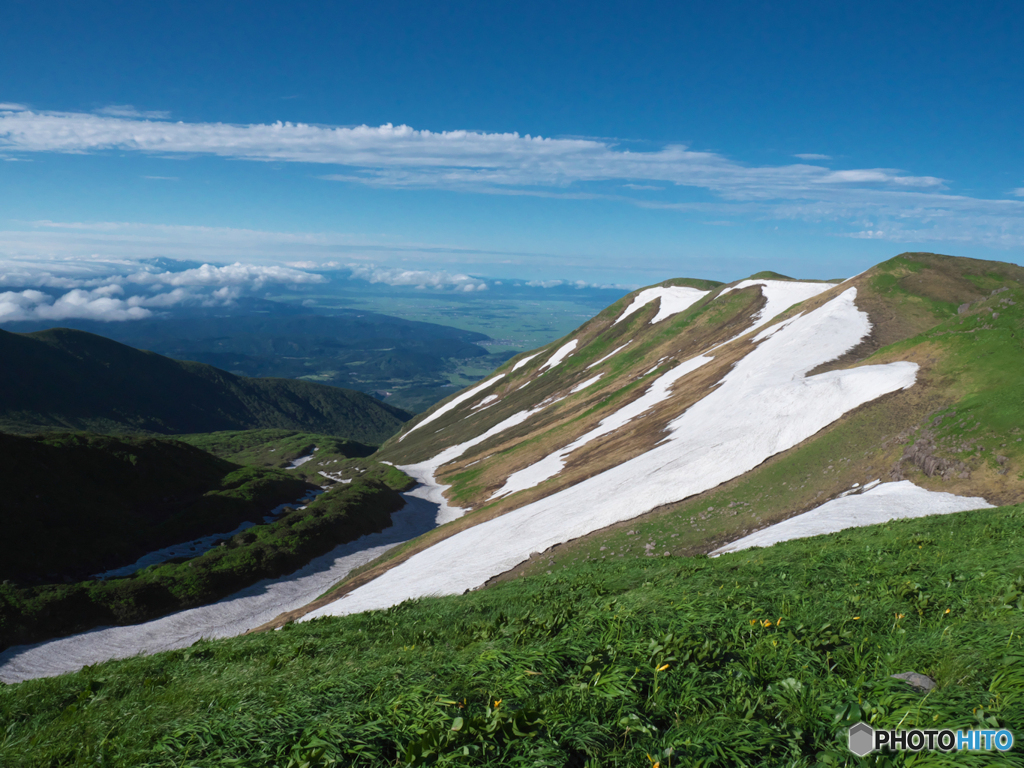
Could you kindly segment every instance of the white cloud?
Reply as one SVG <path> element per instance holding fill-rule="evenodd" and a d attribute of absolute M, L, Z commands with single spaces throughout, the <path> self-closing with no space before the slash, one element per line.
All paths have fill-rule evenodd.
<path fill-rule="evenodd" d="M 348 264 L 352 278 L 366 280 L 372 283 L 381 283 L 393 286 L 412 286 L 418 288 L 433 288 L 437 289 L 452 288 L 465 292 L 487 290 L 487 284 L 482 280 L 463 274 L 452 274 L 446 271 L 411 270 L 398 268 L 379 267 L 375 265 Z"/>
<path fill-rule="evenodd" d="M 548 289 L 562 286 L 573 287 L 577 289 L 591 288 L 596 289 L 634 290 L 640 287 L 639 285 L 607 284 L 591 283 L 583 280 L 569 281 L 557 279 L 551 280 L 532 280 L 525 283 L 526 286 L 531 287 Z"/>
<path fill-rule="evenodd" d="M 661 186 L 630 183 L 626 183 L 621 186 L 629 189 L 638 190 L 644 190 L 663 191 L 665 188 Z"/>
<path fill-rule="evenodd" d="M 26 290 L 0 292 L 0 321 L 84 319 L 111 321 L 135 320 L 151 316 L 153 312 L 183 305 L 218 306 L 230 305 L 248 292 L 258 291 L 268 284 L 284 284 L 294 286 L 327 282 L 327 277 L 286 267 L 248 264 L 211 265 L 175 272 L 162 272 L 149 265 L 133 261 L 64 261 L 48 259 L 1 259 L 0 264 L 0 286 L 17 286 Z"/>
<path fill-rule="evenodd" d="M 830 155 L 821 154 L 813 153 L 800 153 L 793 156 L 805 160 L 828 160 L 832 159 Z"/>
<path fill-rule="evenodd" d="M 168 119 L 171 114 L 167 111 L 142 111 L 137 109 L 132 105 L 109 105 L 96 110 L 97 114 L 114 117 L 130 118 L 156 119 L 161 120 Z"/>
<path fill-rule="evenodd" d="M 282 161 L 339 166 L 345 171 L 321 177 L 381 187 L 448 189 L 491 194 L 618 200 L 643 207 L 789 218 L 802 209 L 805 220 L 820 222 L 819 209 L 826 209 L 842 229 L 882 209 L 934 240 L 948 230 L 972 242 L 1024 244 L 1024 201 L 990 200 L 948 194 L 943 179 L 886 168 L 835 169 L 805 162 L 776 166 L 749 166 L 716 153 L 696 151 L 684 145 L 667 145 L 651 151 L 633 151 L 607 139 L 542 137 L 512 133 L 487 133 L 461 130 L 434 132 L 399 125 L 340 127 L 295 123 L 253 124 L 164 122 L 125 114 L 128 107 L 116 107 L 101 114 L 11 109 L 0 111 L 0 151 L 25 154 L 39 152 L 86 153 L 111 150 L 181 156 L 209 155 L 258 161 Z M 719 198 L 719 203 L 654 202 L 631 195 L 631 189 L 662 185 L 667 192 L 682 187 L 708 190 Z M 956 227 L 940 228 L 934 222 L 957 219 Z"/>
<path fill-rule="evenodd" d="M 0 102 L 0 111 L 23 111 L 27 109 L 27 107 L 23 105 L 15 103 L 8 103 Z"/>
<path fill-rule="evenodd" d="M 323 276 L 281 266 L 266 266 L 237 262 L 231 265 L 219 266 L 205 264 L 200 267 L 177 272 L 160 273 L 141 271 L 128 275 L 125 279 L 133 283 L 147 285 L 196 286 L 208 287 L 217 286 L 227 286 L 242 287 L 253 290 L 259 290 L 267 283 L 294 284 L 292 285 L 324 283 L 329 280 Z"/>
<path fill-rule="evenodd" d="M 1020 187 L 1013 190 L 1012 189 L 1012 194 L 1019 197 L 1024 197 L 1024 187 Z"/>
<path fill-rule="evenodd" d="M 728 197 L 788 197 L 816 186 L 864 181 L 913 186 L 933 186 L 932 178 L 906 176 L 890 169 L 859 169 L 840 171 L 802 164 L 776 167 L 745 166 L 714 153 L 694 151 L 681 144 L 647 152 L 624 151 L 608 141 L 589 139 L 555 139 L 510 133 L 485 133 L 460 130 L 437 133 L 401 125 L 337 127 L 287 123 L 236 125 L 217 123 L 170 123 L 112 115 L 24 110 L 0 114 L 0 147 L 21 152 L 92 152 L 112 149 L 153 153 L 211 154 L 227 157 L 342 165 L 355 171 L 334 178 L 389 186 L 476 187 L 562 187 L 575 183 L 612 180 L 646 187 L 642 182 L 658 181 L 710 189 Z"/>
<path fill-rule="evenodd" d="M 0 321 L 87 319 L 105 321 L 117 321 L 141 319 L 150 316 L 152 312 L 131 301 L 115 297 L 120 291 L 119 286 L 108 286 L 90 291 L 75 289 L 55 299 L 50 295 L 33 290 L 0 293 Z"/>

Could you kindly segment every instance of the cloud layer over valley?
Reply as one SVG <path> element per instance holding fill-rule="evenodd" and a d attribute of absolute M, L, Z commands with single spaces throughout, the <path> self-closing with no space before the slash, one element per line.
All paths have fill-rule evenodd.
<path fill-rule="evenodd" d="M 244 264 L 216 265 L 206 264 L 177 271 L 166 271 L 162 266 L 137 262 L 92 261 L 88 263 L 39 260 L 0 260 L 0 288 L 9 288 L 0 292 L 0 322 L 39 321 L 78 319 L 117 321 L 144 319 L 163 309 L 180 306 L 228 306 L 247 293 L 258 291 L 270 283 L 296 286 L 328 282 L 325 276 L 287 267 Z"/>

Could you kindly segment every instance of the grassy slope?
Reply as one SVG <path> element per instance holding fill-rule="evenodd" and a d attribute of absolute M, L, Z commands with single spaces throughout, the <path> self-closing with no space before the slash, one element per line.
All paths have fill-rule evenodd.
<path fill-rule="evenodd" d="M 244 468 L 177 441 L 144 437 L 118 437 L 78 434 L 56 434 L 28 437 L 0 434 L 0 483 L 4 496 L 0 520 L 5 534 L 0 540 L 0 578 L 26 582 L 72 580 L 132 562 L 148 551 L 210 533 L 231 530 L 245 520 L 259 521 L 274 506 L 301 497 L 310 486 L 305 481 L 276 470 Z"/>
<path fill-rule="evenodd" d="M 409 415 L 359 392 L 290 379 L 246 379 L 200 363 L 176 361 L 80 331 L 55 329 L 28 334 L 0 333 L 0 356 L 6 363 L 0 371 L 0 429 L 10 432 L 31 432 L 43 429 L 82 430 L 111 433 L 144 432 L 163 434 L 204 432 L 229 429 L 268 428 L 294 429 L 334 435 L 377 445 L 397 430 Z"/>
<path fill-rule="evenodd" d="M 1021 728 L 1024 709 L 1024 508 L 1015 507 L 899 522 L 705 560 L 666 558 L 587 564 L 459 597 L 421 600 L 378 612 L 289 626 L 285 631 L 197 644 L 188 650 L 98 665 L 79 673 L 0 688 L 0 763 L 13 766 L 72 765 L 392 765 L 398 762 L 473 765 L 651 765 L 754 766 L 864 765 L 845 750 L 845 726 L 861 719 L 880 727 Z M 991 765 L 994 755 L 902 754 L 874 765 Z M 925 696 L 888 676 L 911 670 L 931 675 L 939 687 Z M 999 764 L 1024 765 L 1024 732 L 1015 730 L 1017 746 Z"/>

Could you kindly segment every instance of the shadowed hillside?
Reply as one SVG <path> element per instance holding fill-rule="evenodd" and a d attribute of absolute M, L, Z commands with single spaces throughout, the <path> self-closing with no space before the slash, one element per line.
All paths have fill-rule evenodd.
<path fill-rule="evenodd" d="M 296 500 L 312 486 L 279 470 L 240 466 L 178 441 L 145 437 L 123 437 L 59 433 L 33 437 L 0 434 L 0 483 L 4 496 L 0 517 L 5 535 L 0 540 L 0 578 L 28 582 L 71 580 L 130 563 L 150 550 L 217 531 L 229 531 L 245 520 L 259 521 L 275 505 Z"/>
<path fill-rule="evenodd" d="M 288 429 L 339 436 L 364 443 L 379 444 L 396 431 L 410 414 L 359 392 L 297 380 L 242 378 L 202 363 L 174 361 L 151 352 L 141 351 L 93 334 L 66 329 L 54 329 L 27 334 L 0 333 L 0 430 L 25 433 L 46 430 L 85 430 L 108 433 L 141 432 L 169 434 L 262 428 Z"/>

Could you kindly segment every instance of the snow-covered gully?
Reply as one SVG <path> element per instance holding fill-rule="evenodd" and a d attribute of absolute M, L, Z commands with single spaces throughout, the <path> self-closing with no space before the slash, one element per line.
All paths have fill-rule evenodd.
<path fill-rule="evenodd" d="M 253 522 L 245 521 L 234 529 L 226 532 L 212 534 L 169 546 L 147 553 L 131 564 L 93 575 L 93 578 L 105 579 L 125 577 L 148 566 L 167 562 L 174 559 L 198 557 L 211 549 L 218 544 L 231 538 L 235 535 L 255 526 Z M 296 508 L 303 509 L 305 505 L 325 491 L 313 489 L 295 502 L 278 505 L 263 517 L 264 523 L 272 522 L 285 512 Z"/>
<path fill-rule="evenodd" d="M 7 683 L 57 675 L 107 660 L 188 647 L 200 639 L 236 636 L 311 602 L 344 578 L 354 569 L 375 559 L 390 549 L 435 527 L 438 507 L 423 497 L 423 488 L 417 488 L 405 494 L 406 506 L 392 515 L 392 526 L 381 532 L 368 535 L 338 547 L 291 574 L 277 579 L 267 579 L 213 604 L 183 611 L 155 620 L 132 626 L 100 628 L 85 633 L 32 645 L 14 646 L 0 653 L 0 681 Z"/>

